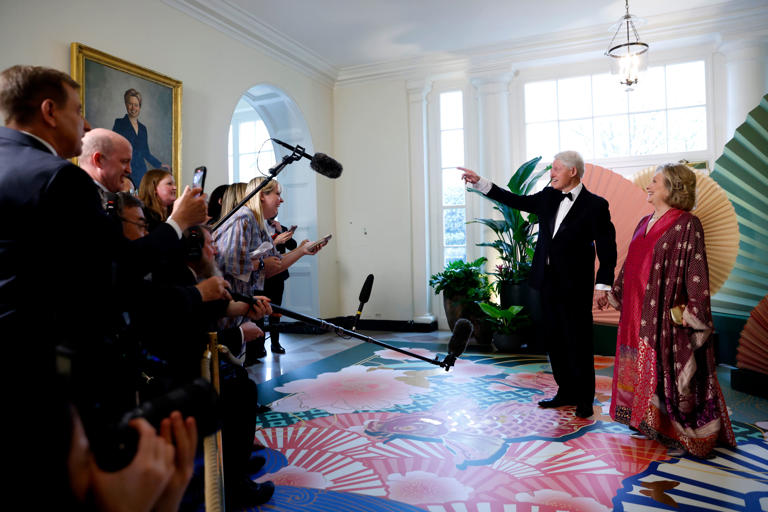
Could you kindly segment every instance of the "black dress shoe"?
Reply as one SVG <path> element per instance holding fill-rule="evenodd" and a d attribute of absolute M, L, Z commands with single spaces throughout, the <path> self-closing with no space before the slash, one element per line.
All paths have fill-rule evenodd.
<path fill-rule="evenodd" d="M 273 494 L 275 489 L 274 485 L 271 481 L 267 481 L 260 484 L 252 481 L 245 477 L 239 477 L 231 486 L 229 485 L 225 488 L 227 492 L 226 501 L 226 507 L 228 511 L 240 510 L 264 504 L 270 500 Z"/>
<path fill-rule="evenodd" d="M 286 352 L 285 348 L 283 347 L 278 343 L 272 343 L 271 348 L 271 352 L 274 353 L 281 354 L 285 354 Z"/>
<path fill-rule="evenodd" d="M 594 412 L 593 408 L 591 404 L 589 405 L 582 404 L 577 406 L 576 411 L 576 416 L 580 418 L 588 418 L 593 416 Z"/>
<path fill-rule="evenodd" d="M 554 398 L 542 400 L 538 402 L 538 406 L 544 408 L 555 408 L 563 406 L 576 405 L 575 402 L 565 399 L 556 395 Z"/>

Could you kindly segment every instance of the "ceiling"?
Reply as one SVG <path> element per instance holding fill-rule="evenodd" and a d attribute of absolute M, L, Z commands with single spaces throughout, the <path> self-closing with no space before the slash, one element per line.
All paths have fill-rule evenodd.
<path fill-rule="evenodd" d="M 625 12 L 624 0 L 334 0 L 231 0 L 231 2 L 294 41 L 316 53 L 334 67 L 340 68 L 409 58 L 435 53 L 448 53 L 487 46 L 527 37 L 603 25 L 607 41 L 610 37 L 609 29 Z M 630 13 L 646 18 L 723 3 L 723 0 L 635 0 L 630 2 Z"/>
<path fill-rule="evenodd" d="M 336 80 L 347 70 L 365 67 L 380 67 L 411 60 L 449 58 L 471 53 L 475 55 L 524 47 L 529 51 L 555 43 L 560 47 L 572 41 L 590 39 L 590 51 L 608 44 L 612 34 L 611 27 L 625 12 L 624 0 L 163 0 L 249 44 L 255 42 L 277 56 L 298 59 L 305 65 Z M 768 11 L 767 0 L 630 0 L 630 13 L 647 20 L 647 26 L 638 26 L 641 36 L 659 27 L 675 34 L 681 25 L 699 16 L 711 23 L 721 17 L 728 18 L 733 11 L 745 12 L 744 17 L 754 17 L 754 11 Z"/>

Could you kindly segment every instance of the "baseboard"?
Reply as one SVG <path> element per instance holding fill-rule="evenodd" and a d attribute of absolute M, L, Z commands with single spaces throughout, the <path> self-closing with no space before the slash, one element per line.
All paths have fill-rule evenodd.
<path fill-rule="evenodd" d="M 438 330 L 438 325 L 436 321 L 426 324 L 409 321 L 381 320 L 359 319 L 356 330 L 365 331 L 417 332 L 432 332 Z M 279 332 L 298 334 L 321 334 L 327 332 L 312 325 L 296 321 L 298 322 L 281 322 L 278 328 Z M 345 317 L 338 317 L 325 319 L 325 321 L 346 329 L 351 329 L 354 322 L 354 316 L 349 316 Z"/>

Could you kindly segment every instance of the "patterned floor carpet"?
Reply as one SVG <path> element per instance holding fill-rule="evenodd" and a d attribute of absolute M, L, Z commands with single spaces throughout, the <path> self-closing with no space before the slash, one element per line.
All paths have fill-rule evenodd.
<path fill-rule="evenodd" d="M 537 400 L 554 395 L 555 387 L 545 356 L 465 354 L 450 372 L 377 345 L 362 344 L 310 365 L 260 384 L 260 400 L 272 404 L 272 412 L 262 415 L 256 439 L 268 448 L 257 452 L 268 459 L 263 471 L 252 476 L 257 481 L 272 480 L 277 487 L 273 500 L 256 510 L 305 511 L 354 511 L 507 512 L 701 510 L 768 510 L 768 401 L 731 391 L 725 370 L 721 378 L 739 443 L 737 450 L 718 448 L 714 458 L 706 460 L 670 456 L 663 446 L 653 441 L 632 439 L 626 427 L 612 422 L 607 414 L 610 397 L 613 358 L 596 356 L 597 398 L 592 419 L 579 419 L 572 406 L 547 410 L 536 407 Z M 392 343 L 430 357 L 445 353 L 445 345 Z"/>

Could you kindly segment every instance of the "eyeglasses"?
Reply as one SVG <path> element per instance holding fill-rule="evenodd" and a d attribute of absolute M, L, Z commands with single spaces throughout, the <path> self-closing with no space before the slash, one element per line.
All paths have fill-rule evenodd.
<path fill-rule="evenodd" d="M 126 222 L 137 226 L 141 229 L 148 231 L 149 231 L 149 225 L 146 221 L 144 222 L 139 222 L 127 219 L 121 216 L 117 217 L 124 222 Z"/>

